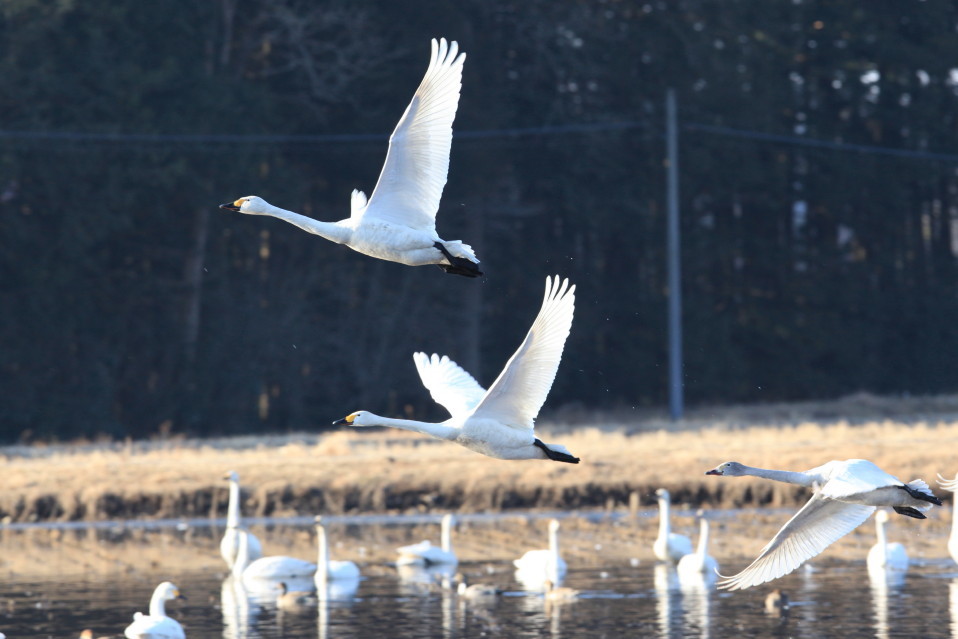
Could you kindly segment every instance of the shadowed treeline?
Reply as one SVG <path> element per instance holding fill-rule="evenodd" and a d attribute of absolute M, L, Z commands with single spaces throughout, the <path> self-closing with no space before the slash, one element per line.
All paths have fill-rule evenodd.
<path fill-rule="evenodd" d="M 520 341 L 537 309 L 545 276 L 557 272 L 578 284 L 579 308 L 546 412 L 565 407 L 630 409 L 661 404 L 665 399 L 663 99 L 667 87 L 676 88 L 680 112 L 686 395 L 690 404 L 828 397 L 854 391 L 932 393 L 954 390 L 956 198 L 958 183 L 952 161 L 878 155 L 723 135 L 694 124 L 917 151 L 950 152 L 956 146 L 956 10 L 949 4 L 759 2 L 616 3 L 564 0 L 387 2 L 224 0 L 200 3 L 19 0 L 0 6 L 0 379 L 0 438 L 4 441 L 183 434 L 201 436 L 319 428 L 355 409 L 440 420 L 410 360 L 415 349 L 449 354 L 487 386 Z M 385 155 L 386 139 L 425 71 L 431 37 L 456 38 L 467 55 L 456 132 L 488 132 L 454 138 L 449 178 L 438 217 L 440 234 L 472 243 L 488 276 L 477 281 L 371 260 L 275 220 L 221 213 L 216 205 L 253 192 L 282 207 L 328 220 L 346 217 L 352 188 L 372 189 Z M 506 136 L 497 130 L 627 122 L 628 127 Z M 333 142 L 297 141 L 296 135 L 379 134 L 381 139 Z"/>

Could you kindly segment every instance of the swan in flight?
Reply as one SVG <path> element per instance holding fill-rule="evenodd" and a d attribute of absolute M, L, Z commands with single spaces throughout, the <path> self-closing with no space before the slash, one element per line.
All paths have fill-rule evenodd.
<path fill-rule="evenodd" d="M 886 537 L 885 526 L 889 518 L 887 511 L 879 510 L 875 516 L 877 542 L 869 551 L 867 558 L 867 567 L 870 573 L 876 573 L 880 574 L 886 571 L 895 572 L 904 572 L 908 570 L 909 558 L 905 547 L 899 542 L 888 543 Z"/>
<path fill-rule="evenodd" d="M 160 583 L 155 589 L 150 601 L 149 614 L 144 616 L 141 612 L 134 613 L 134 621 L 124 629 L 124 635 L 130 639 L 185 639 L 185 633 L 180 623 L 166 615 L 165 608 L 165 602 L 171 600 L 184 599 L 179 590 L 175 585 L 168 581 Z"/>
<path fill-rule="evenodd" d="M 844 461 L 833 461 L 807 471 L 799 472 L 761 469 L 747 466 L 737 462 L 726 462 L 705 474 L 724 476 L 753 476 L 813 488 L 815 493 L 762 550 L 752 564 L 736 575 L 723 578 L 718 587 L 732 590 L 743 589 L 765 583 L 791 572 L 805 561 L 821 552 L 828 546 L 860 525 L 879 507 L 891 507 L 900 514 L 919 519 L 926 518 L 922 511 L 941 503 L 924 481 L 917 479 L 906 484 L 867 460 L 852 459 Z"/>
<path fill-rule="evenodd" d="M 693 581 L 704 580 L 706 585 L 714 580 L 718 567 L 718 563 L 712 556 L 708 555 L 709 531 L 709 522 L 701 510 L 697 513 L 700 523 L 700 535 L 696 551 L 685 555 L 678 561 L 677 571 L 680 581 Z"/>
<path fill-rule="evenodd" d="M 458 54 L 458 43 L 433 39 L 429 66 L 421 83 L 391 136 L 385 164 L 370 198 L 357 189 L 352 192 L 350 217 L 336 222 L 323 222 L 273 206 L 257 196 L 247 196 L 219 206 L 224 209 L 247 214 L 273 216 L 284 220 L 304 230 L 373 257 L 413 266 L 436 264 L 448 273 L 472 277 L 482 276 L 473 248 L 459 241 L 444 241 L 436 233 L 435 221 L 443 188 L 447 179 L 453 122 L 458 106 L 465 53 Z"/>
<path fill-rule="evenodd" d="M 559 538 L 558 533 L 560 526 L 559 520 L 553 519 L 549 522 L 549 549 L 544 549 L 527 551 L 520 558 L 513 561 L 516 568 L 515 577 L 528 590 L 544 590 L 547 584 L 560 584 L 567 571 L 567 564 L 561 557 L 559 551 Z"/>
<path fill-rule="evenodd" d="M 443 564 L 455 566 L 459 561 L 452 549 L 451 536 L 452 528 L 455 524 L 454 515 L 446 513 L 441 519 L 441 547 L 434 546 L 427 540 L 414 544 L 401 547 L 397 549 L 399 556 L 397 560 L 397 565 L 411 565 L 426 566 Z"/>
<path fill-rule="evenodd" d="M 653 551 L 658 560 L 676 562 L 684 556 L 693 552 L 692 542 L 688 537 L 671 532 L 670 523 L 670 495 L 667 489 L 659 488 L 656 493 L 659 509 L 659 531 L 658 536 L 653 545 Z"/>
<path fill-rule="evenodd" d="M 488 391 L 482 388 L 472 376 L 447 357 L 416 352 L 413 357 L 421 379 L 435 401 L 446 408 L 453 417 L 441 423 L 431 423 L 412 420 L 385 418 L 366 411 L 355 412 L 332 423 L 362 427 L 385 426 L 418 432 L 458 443 L 481 454 L 501 459 L 546 459 L 569 463 L 580 463 L 563 445 L 542 443 L 534 434 L 534 421 L 553 383 L 573 318 L 575 286 L 557 277 L 547 279 L 542 306 L 525 339 Z"/>
<path fill-rule="evenodd" d="M 227 519 L 227 527 L 220 544 L 220 551 L 223 558 L 231 569 L 235 562 L 239 547 L 239 533 L 242 529 L 246 534 L 248 547 L 247 551 L 250 561 L 258 559 L 262 556 L 261 541 L 242 527 L 240 510 L 241 500 L 241 493 L 238 474 L 234 471 L 228 471 L 223 478 L 229 480 L 229 495 Z"/>
<path fill-rule="evenodd" d="M 955 478 L 951 480 L 947 480 L 939 474 L 937 480 L 942 489 L 955 493 L 957 495 L 953 500 L 952 511 L 952 528 L 947 546 L 950 554 L 954 561 L 958 564 L 958 474 L 957 472 Z"/>
<path fill-rule="evenodd" d="M 351 599 L 358 587 L 360 572 L 358 567 L 353 561 L 330 560 L 326 532 L 321 516 L 315 516 L 318 546 L 318 557 L 314 580 L 320 599 Z"/>

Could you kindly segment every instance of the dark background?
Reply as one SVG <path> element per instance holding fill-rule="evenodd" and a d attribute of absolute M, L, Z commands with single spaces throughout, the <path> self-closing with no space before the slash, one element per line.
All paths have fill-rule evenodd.
<path fill-rule="evenodd" d="M 540 305 L 545 276 L 557 272 L 578 284 L 576 320 L 545 412 L 571 406 L 600 410 L 663 406 L 667 399 L 664 128 L 664 93 L 674 87 L 679 103 L 686 397 L 690 405 L 833 397 L 851 392 L 939 393 L 958 387 L 955 274 L 958 237 L 955 110 L 958 94 L 958 11 L 954 2 L 749 0 L 655 2 L 543 0 L 368 1 L 242 0 L 119 2 L 112 0 L 12 0 L 0 6 L 0 441 L 167 434 L 208 435 L 322 428 L 355 409 L 435 420 L 446 417 L 421 386 L 410 355 L 417 350 L 449 354 L 488 386 L 524 335 Z M 216 205 L 249 194 L 326 221 L 347 217 L 351 189 L 372 190 L 385 155 L 387 138 L 426 69 L 430 37 L 457 39 L 467 56 L 450 168 L 437 224 L 440 236 L 473 244 L 487 276 L 479 281 L 373 260 L 273 219 L 222 213 Z M 381 137 L 330 140 L 302 137 L 346 133 Z"/>

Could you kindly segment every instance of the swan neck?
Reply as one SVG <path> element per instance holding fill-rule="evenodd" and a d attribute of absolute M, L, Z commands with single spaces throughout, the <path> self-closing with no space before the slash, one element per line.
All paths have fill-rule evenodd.
<path fill-rule="evenodd" d="M 329 551 L 327 539 L 324 526 L 320 525 L 317 528 L 317 539 L 318 547 L 317 568 L 315 580 L 317 584 L 325 584 L 328 578 Z"/>
<path fill-rule="evenodd" d="M 351 236 L 351 229 L 340 224 L 321 221 L 268 204 L 268 210 L 263 214 L 284 220 L 306 231 L 320 236 L 326 239 L 340 244 L 347 243 Z"/>
<path fill-rule="evenodd" d="M 950 539 L 958 544 L 958 493 L 955 493 L 955 497 L 953 501 L 952 512 L 952 526 L 951 530 Z"/>
<path fill-rule="evenodd" d="M 236 530 L 237 538 L 237 550 L 232 569 L 233 576 L 241 577 L 249 563 L 248 540 L 248 533 L 243 530 Z"/>
<path fill-rule="evenodd" d="M 703 518 L 700 523 L 700 535 L 697 553 L 704 557 L 707 553 L 707 549 L 709 540 L 709 524 L 707 520 Z"/>
<path fill-rule="evenodd" d="M 374 425 L 394 428 L 421 433 L 440 439 L 447 440 L 453 440 L 458 436 L 459 430 L 445 425 L 441 423 L 433 423 L 411 420 L 388 418 L 376 415 L 370 415 L 377 421 Z"/>
<path fill-rule="evenodd" d="M 448 517 L 444 517 L 442 521 L 441 530 L 441 549 L 448 553 L 452 553 L 451 532 L 451 522 Z"/>
<path fill-rule="evenodd" d="M 775 481 L 810 487 L 815 483 L 815 478 L 801 472 L 774 470 L 750 467 L 746 467 L 746 474 Z"/>
<path fill-rule="evenodd" d="M 229 484 L 229 493 L 227 519 L 227 528 L 237 528 L 240 524 L 240 505 L 241 495 L 239 482 L 231 480 Z"/>
<path fill-rule="evenodd" d="M 152 594 L 150 605 L 150 615 L 156 617 L 165 617 L 166 613 L 165 612 L 164 593 L 158 590 Z"/>
<path fill-rule="evenodd" d="M 670 533 L 670 502 L 666 499 L 659 499 L 659 538 L 667 538 Z"/>

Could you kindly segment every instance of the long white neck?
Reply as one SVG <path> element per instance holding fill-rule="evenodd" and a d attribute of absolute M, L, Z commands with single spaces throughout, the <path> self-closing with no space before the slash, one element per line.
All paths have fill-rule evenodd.
<path fill-rule="evenodd" d="M 707 550 L 709 539 L 709 524 L 707 519 L 703 518 L 700 521 L 700 535 L 698 544 L 697 553 L 703 557 L 707 556 Z"/>
<path fill-rule="evenodd" d="M 448 440 L 455 440 L 460 433 L 459 429 L 447 426 L 441 423 L 436 423 L 422 422 L 414 420 L 396 419 L 383 417 L 375 414 L 370 414 L 370 418 L 374 420 L 375 424 L 365 424 L 396 428 L 425 434 L 439 439 Z"/>
<path fill-rule="evenodd" d="M 800 472 L 773 470 L 745 466 L 746 474 L 749 475 L 781 482 L 809 487 L 814 485 L 816 478 Z"/>
<path fill-rule="evenodd" d="M 954 495 L 952 507 L 953 519 L 950 537 L 950 543 L 954 544 L 958 544 L 958 491 Z"/>
<path fill-rule="evenodd" d="M 559 583 L 559 565 L 560 557 L 558 528 L 550 525 L 549 536 L 549 547 L 548 576 L 553 583 Z"/>
<path fill-rule="evenodd" d="M 154 592 L 151 598 L 149 615 L 153 616 L 166 617 L 165 608 L 165 592 L 158 589 L 154 591 Z"/>
<path fill-rule="evenodd" d="M 315 234 L 334 242 L 342 244 L 346 243 L 351 239 L 352 231 L 348 226 L 337 223 L 324 222 L 268 204 L 267 212 L 260 214 L 276 217 L 294 225 L 310 233 Z"/>
<path fill-rule="evenodd" d="M 451 534 L 452 522 L 452 517 L 449 515 L 445 515 L 442 520 L 441 527 L 441 547 L 444 552 L 452 552 Z"/>
<path fill-rule="evenodd" d="M 230 480 L 229 489 L 229 494 L 227 520 L 227 528 L 237 528 L 240 524 L 240 504 L 241 498 L 240 487 L 238 481 Z"/>
<path fill-rule="evenodd" d="M 876 521 L 877 544 L 880 549 L 880 554 L 882 561 L 882 566 L 887 562 L 887 539 L 885 529 L 885 523 L 883 519 L 878 518 Z"/>
<path fill-rule="evenodd" d="M 249 564 L 248 538 L 249 534 L 244 530 L 237 530 L 237 550 L 235 559 L 232 568 L 233 575 L 237 577 L 241 577 L 246 568 Z"/>
<path fill-rule="evenodd" d="M 324 526 L 322 525 L 316 525 L 318 546 L 317 569 L 315 576 L 315 582 L 318 588 L 321 592 L 325 589 L 328 578 L 329 555 L 328 544 Z"/>
<path fill-rule="evenodd" d="M 670 533 L 670 501 L 665 498 L 661 498 L 658 500 L 659 510 L 659 539 L 667 539 Z"/>

